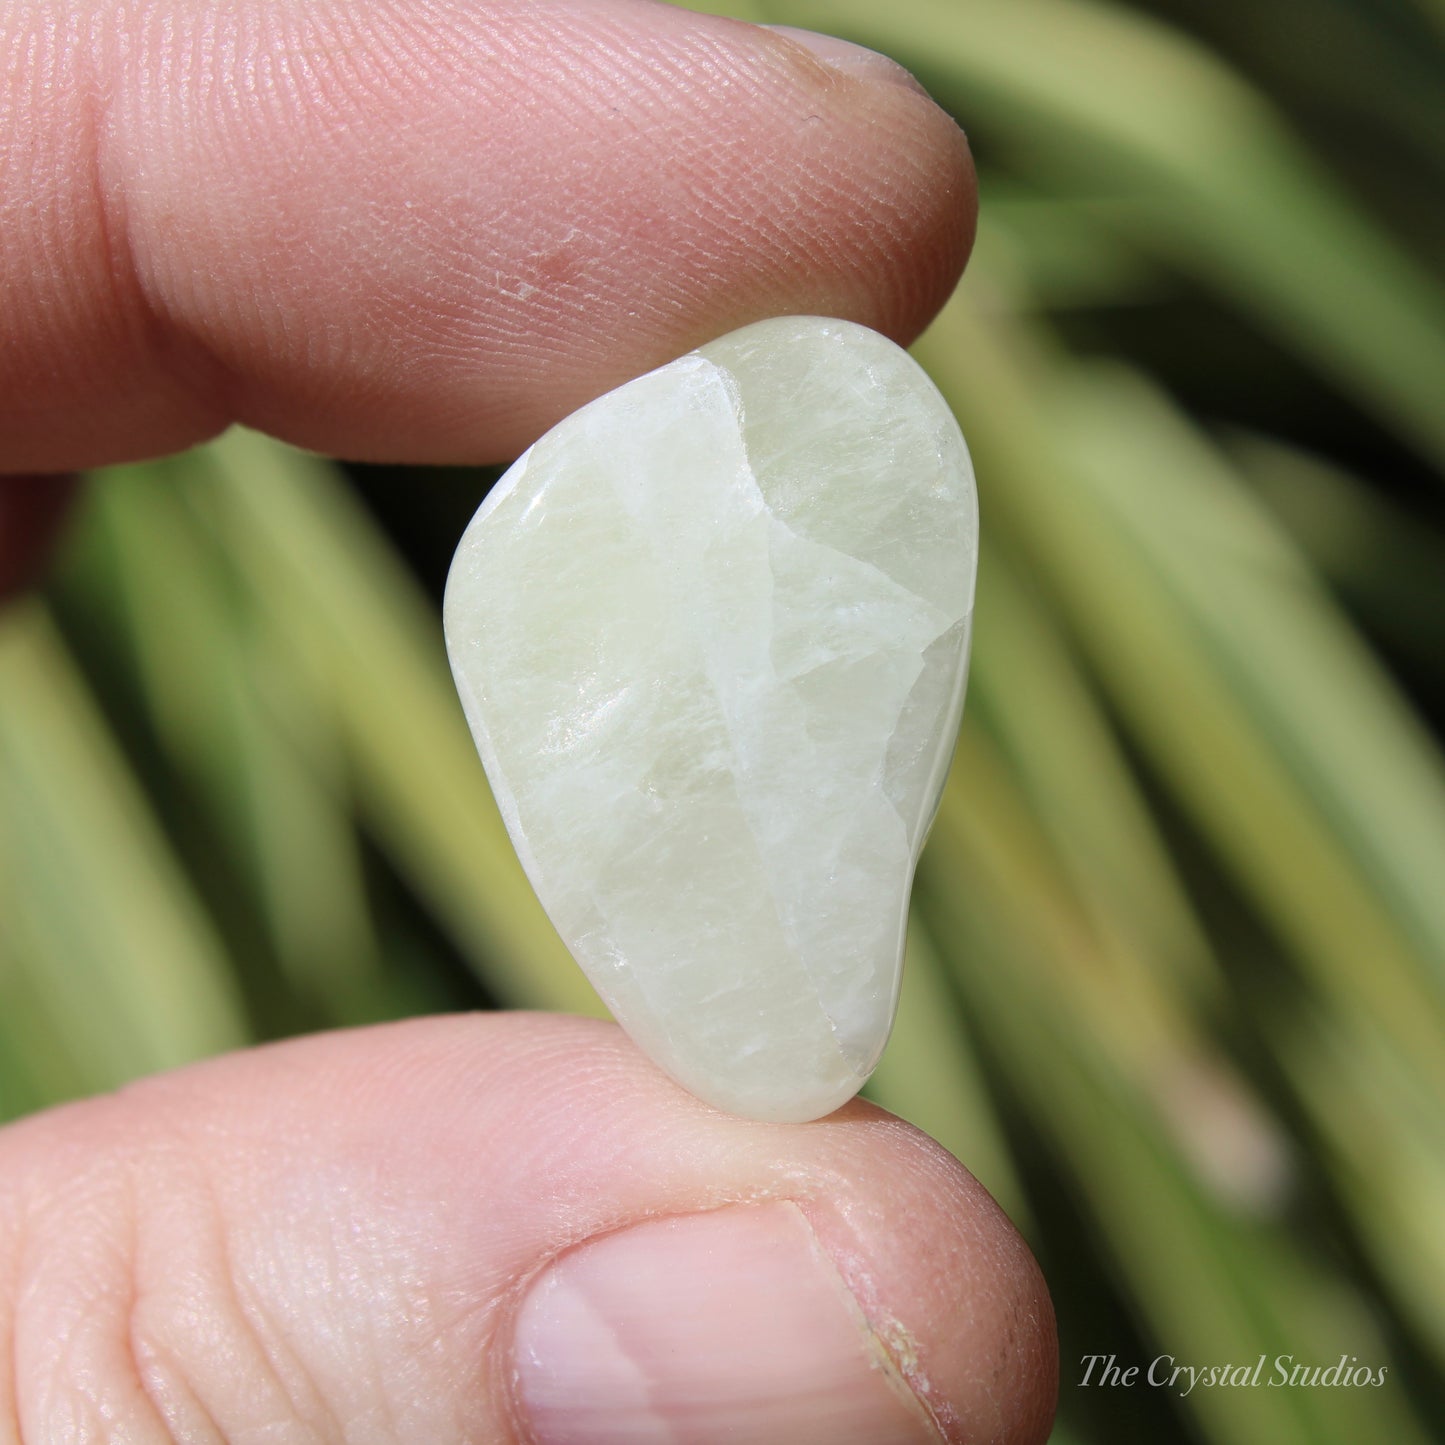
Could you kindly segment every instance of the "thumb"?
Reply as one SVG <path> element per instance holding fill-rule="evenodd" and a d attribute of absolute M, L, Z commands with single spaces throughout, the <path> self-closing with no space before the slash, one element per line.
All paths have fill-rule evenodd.
<path fill-rule="evenodd" d="M 724 1117 L 685 1095 L 640 1059 L 612 1026 L 582 1020 L 515 1015 L 423 1021 L 275 1046 L 188 1069 L 0 1131 L 0 1362 L 0 1440 L 465 1442 L 787 1442 L 1042 1441 L 1056 1389 L 1053 1324 L 1046 1293 L 1029 1253 L 981 1188 L 945 1154 L 901 1122 L 859 1103 L 811 1126 L 767 1126 Z"/>

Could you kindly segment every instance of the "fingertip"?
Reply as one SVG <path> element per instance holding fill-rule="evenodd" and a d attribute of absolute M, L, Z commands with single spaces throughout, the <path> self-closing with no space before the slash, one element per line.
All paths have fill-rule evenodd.
<path fill-rule="evenodd" d="M 763 27 L 802 47 L 823 64 L 836 71 L 865 81 L 899 85 L 920 95 L 928 96 L 927 90 L 910 71 L 887 55 L 826 33 L 791 26 L 774 24 Z"/>
<path fill-rule="evenodd" d="M 862 322 L 906 346 L 916 339 L 953 292 L 970 256 L 977 225 L 977 178 L 966 134 L 909 70 L 890 56 L 829 34 L 785 25 L 746 26 L 751 45 L 782 52 L 790 67 L 803 77 L 818 108 L 809 109 L 803 127 L 830 129 L 846 159 L 844 206 L 833 212 L 820 205 L 813 219 L 824 227 L 811 239 L 824 262 L 815 279 L 835 286 L 828 304 L 786 306 L 783 311 L 812 311 Z M 836 180 L 833 156 L 819 156 L 816 175 L 820 190 Z M 840 224 L 840 211 L 848 210 L 847 224 Z"/>
<path fill-rule="evenodd" d="M 967 134 L 909 69 L 890 56 L 832 35 L 790 26 L 771 25 L 764 28 L 807 54 L 808 60 L 856 87 L 849 107 L 857 110 L 861 93 L 864 107 L 881 113 L 870 121 L 884 139 L 877 145 L 880 163 L 891 149 L 897 168 L 916 167 L 917 189 L 911 203 L 896 210 L 904 231 L 900 238 L 897 274 L 911 281 L 911 288 L 898 295 L 896 310 L 868 323 L 905 346 L 920 334 L 953 291 L 969 259 L 977 231 L 977 178 Z M 882 162 L 880 174 L 890 169 Z"/>
<path fill-rule="evenodd" d="M 1049 1436 L 1057 1402 L 1059 1349 L 1049 1288 L 1027 1243 L 978 1180 L 948 1151 L 912 1126 L 865 1101 L 857 1099 L 829 1121 L 849 1127 L 848 1150 L 857 1152 L 854 1192 L 841 1198 L 820 1194 L 805 1205 L 815 1229 L 869 1318 L 872 1327 L 949 1442 L 993 1442 L 997 1445 L 1041 1445 Z"/>

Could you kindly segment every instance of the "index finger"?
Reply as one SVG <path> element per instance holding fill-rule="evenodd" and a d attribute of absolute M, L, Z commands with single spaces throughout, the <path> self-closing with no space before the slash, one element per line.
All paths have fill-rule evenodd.
<path fill-rule="evenodd" d="M 106 1 L 78 12 L 60 0 L 16 0 L 0 16 L 0 52 L 21 58 L 0 81 L 0 470 L 46 472 L 178 450 L 239 420 L 313 449 L 370 460 L 483 461 L 511 456 L 582 401 L 720 332 L 776 312 L 817 312 L 855 318 L 905 342 L 923 327 L 956 281 L 973 234 L 973 176 L 963 135 L 892 63 L 864 52 L 637 0 L 582 4 L 548 0 L 378 0 L 277 5 Z"/>

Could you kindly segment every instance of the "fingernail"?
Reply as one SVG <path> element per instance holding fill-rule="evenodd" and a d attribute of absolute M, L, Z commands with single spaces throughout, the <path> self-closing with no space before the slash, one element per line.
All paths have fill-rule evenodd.
<path fill-rule="evenodd" d="M 534 1283 L 521 1306 L 514 1343 L 519 1404 L 538 1445 L 746 1445 L 915 1445 L 937 1445 L 940 1436 L 869 1328 L 863 1313 L 795 1204 L 778 1202 L 650 1221 L 581 1246 L 560 1258 Z"/>
<path fill-rule="evenodd" d="M 772 25 L 765 27 L 809 49 L 818 60 L 832 68 L 866 80 L 886 80 L 926 95 L 927 91 L 907 69 L 886 55 L 827 34 L 789 26 Z"/>

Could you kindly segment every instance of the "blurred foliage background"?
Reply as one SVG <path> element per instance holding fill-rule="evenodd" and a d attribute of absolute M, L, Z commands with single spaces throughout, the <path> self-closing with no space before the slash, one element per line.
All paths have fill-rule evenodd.
<path fill-rule="evenodd" d="M 972 694 L 946 801 L 920 871 L 900 1025 L 869 1092 L 943 1141 L 985 1181 L 1029 1237 L 1055 1290 L 1064 1356 L 1059 1441 L 1340 1442 L 1445 1439 L 1445 768 L 1438 740 L 1445 699 L 1445 9 L 1440 0 L 1168 0 L 1109 5 L 1082 0 L 762 0 L 705 9 L 834 31 L 899 57 L 967 124 L 980 167 L 984 214 L 970 277 L 917 350 L 956 409 L 976 455 L 985 533 Z M 436 605 L 449 553 L 491 474 L 336 468 L 240 432 L 190 457 L 118 470 L 90 489 L 48 594 L 0 614 L 0 1113 L 10 1116 L 250 1040 L 434 1009 L 491 1004 L 597 1010 L 530 893 L 499 823 L 445 670 Z M 1081 1389 L 1081 1357 L 1111 1352 L 1123 1362 L 1253 1363 L 1261 1356 L 1389 1369 L 1382 1388 Z"/>

